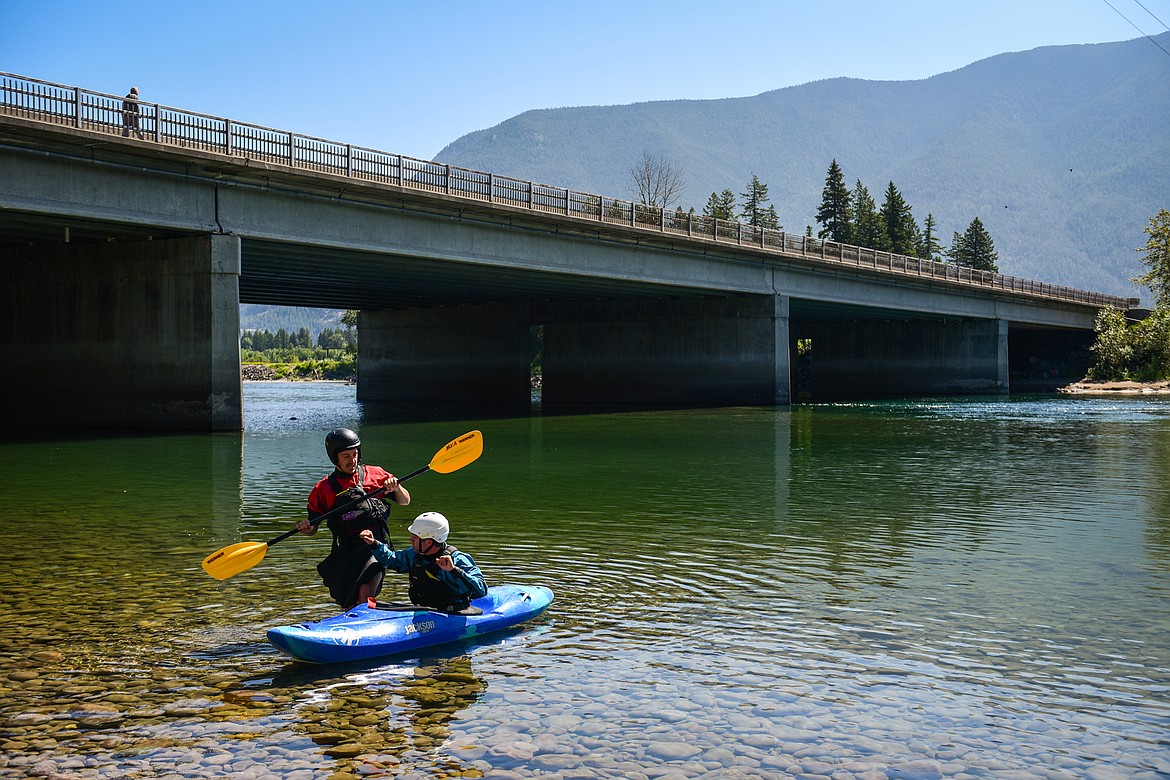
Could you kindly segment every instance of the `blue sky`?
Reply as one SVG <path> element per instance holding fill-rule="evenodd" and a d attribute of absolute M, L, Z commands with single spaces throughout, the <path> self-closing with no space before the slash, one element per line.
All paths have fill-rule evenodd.
<path fill-rule="evenodd" d="M 137 84 L 143 100 L 426 159 L 463 134 L 493 126 L 528 109 L 746 96 L 821 79 L 842 76 L 878 80 L 922 79 L 997 54 L 1045 46 L 1127 40 L 1166 31 L 1170 16 L 1170 0 L 772 0 L 477 0 L 431 0 L 330 3 L 202 0 L 198 3 L 55 0 L 0 0 L 0 71 L 121 95 Z"/>

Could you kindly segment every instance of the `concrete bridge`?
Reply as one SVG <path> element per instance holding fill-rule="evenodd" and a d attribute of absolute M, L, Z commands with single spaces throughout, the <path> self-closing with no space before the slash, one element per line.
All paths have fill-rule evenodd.
<path fill-rule="evenodd" d="M 359 309 L 358 397 L 364 401 L 528 403 L 532 328 L 542 325 L 545 404 L 606 403 L 703 405 L 786 404 L 796 399 L 1002 393 L 1055 386 L 1084 374 L 1095 314 L 1103 307 L 1137 305 L 1125 299 L 663 210 L 625 201 L 404 157 L 149 103 L 138 103 L 138 134 L 123 135 L 123 98 L 0 73 L 0 286 L 4 320 L 0 348 L 13 375 L 3 415 L 8 422 L 210 430 L 242 428 L 239 303 Z"/>

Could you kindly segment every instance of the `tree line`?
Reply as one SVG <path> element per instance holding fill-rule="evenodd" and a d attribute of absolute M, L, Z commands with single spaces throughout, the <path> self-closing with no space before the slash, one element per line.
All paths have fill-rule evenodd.
<path fill-rule="evenodd" d="M 315 341 L 307 327 L 303 327 L 291 334 L 284 328 L 279 328 L 275 334 L 263 329 L 243 332 L 240 339 L 241 350 L 264 352 L 274 350 L 311 349 L 356 351 L 357 333 L 355 329 L 350 328 L 334 329 L 326 328 L 320 331 Z"/>
<path fill-rule="evenodd" d="M 851 190 L 836 159 L 831 160 L 815 219 L 820 226 L 816 237 L 846 244 L 998 273 L 998 256 L 992 238 L 977 215 L 963 232 L 954 231 L 949 246 L 942 246 L 933 214 L 928 212 L 920 227 L 911 208 L 893 181 L 889 182 L 880 207 L 859 178 Z M 1120 309 L 1103 308 L 1096 321 L 1095 362 L 1089 373 L 1089 379 L 1151 381 L 1170 378 L 1170 212 L 1163 208 L 1148 222 L 1146 246 L 1137 249 L 1149 270 L 1132 281 L 1151 288 L 1156 305 L 1145 318 L 1133 322 Z M 701 214 L 706 218 L 730 221 L 741 220 L 752 227 L 784 230 L 768 195 L 768 186 L 753 172 L 745 190 L 738 195 L 729 188 L 711 194 Z M 646 207 L 665 211 L 672 206 L 686 186 L 680 167 L 664 157 L 643 152 L 641 160 L 629 169 L 632 194 Z M 812 236 L 812 225 L 806 227 L 806 235 Z M 688 214 L 680 206 L 675 213 Z"/>
<path fill-rule="evenodd" d="M 913 216 L 912 209 L 894 183 L 890 180 L 880 207 L 860 179 L 852 190 L 847 187 L 842 169 L 834 158 L 828 170 L 820 204 L 815 218 L 820 227 L 817 238 L 939 262 L 948 262 L 978 270 L 998 272 L 998 256 L 992 238 L 977 215 L 962 233 L 955 231 L 949 246 L 944 247 L 939 240 L 938 227 L 932 213 L 928 213 L 921 227 Z M 768 194 L 768 186 L 753 172 L 745 191 L 738 195 L 729 188 L 711 194 L 701 213 L 704 217 L 728 221 L 742 220 L 746 224 L 759 228 L 784 230 Z M 673 204 L 685 186 L 679 167 L 664 157 L 643 152 L 642 159 L 630 168 L 633 195 L 644 205 L 665 210 Z M 812 225 L 806 227 L 806 234 L 812 236 Z"/>
<path fill-rule="evenodd" d="M 240 337 L 240 357 L 246 374 L 250 365 L 262 364 L 267 366 L 268 376 L 254 378 L 351 380 L 356 372 L 357 330 L 355 326 L 357 312 L 346 312 L 342 319 L 346 327 L 337 329 L 325 328 L 314 338 L 306 326 L 294 332 L 281 328 L 274 333 L 264 329 L 244 331 Z"/>

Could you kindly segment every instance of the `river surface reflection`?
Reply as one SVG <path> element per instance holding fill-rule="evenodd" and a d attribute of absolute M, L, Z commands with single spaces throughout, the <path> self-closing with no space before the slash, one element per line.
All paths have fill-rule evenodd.
<path fill-rule="evenodd" d="M 327 383 L 248 383 L 243 434 L 133 436 L 0 443 L 1 496 L 9 515 L 0 528 L 0 777 L 135 778 L 555 777 L 736 778 L 1166 777 L 1170 768 L 1170 398 L 957 399 L 764 409 L 746 408 L 411 420 L 356 402 L 352 386 Z M 316 667 L 289 662 L 264 641 L 264 630 L 335 612 L 312 567 L 328 550 L 328 534 L 275 544 L 256 568 L 219 583 L 199 569 L 203 556 L 234 541 L 271 539 L 300 520 L 310 486 L 328 471 L 321 439 L 338 424 L 359 429 L 366 459 L 402 474 L 426 464 L 439 446 L 472 427 L 484 431 L 485 455 L 458 473 L 422 475 L 410 483 L 414 504 L 390 517 L 396 542 L 415 513 L 436 509 L 452 519 L 454 543 L 473 554 L 491 583 L 547 584 L 557 599 L 538 621 L 493 639 L 355 667 Z M 392 579 L 383 597 L 403 598 L 403 582 Z"/>

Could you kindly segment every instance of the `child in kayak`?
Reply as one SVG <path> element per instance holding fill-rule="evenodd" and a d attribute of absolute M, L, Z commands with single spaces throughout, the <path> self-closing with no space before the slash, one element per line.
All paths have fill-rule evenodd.
<path fill-rule="evenodd" d="M 358 535 L 370 548 L 376 560 L 388 570 L 409 575 L 409 596 L 412 603 L 450 613 L 477 614 L 478 610 L 470 606 L 470 600 L 487 595 L 487 584 L 484 576 L 470 555 L 447 543 L 449 524 L 445 516 L 436 512 L 426 512 L 418 516 L 408 529 L 411 535 L 411 547 L 397 550 L 378 540 L 370 530 L 364 530 Z"/>

